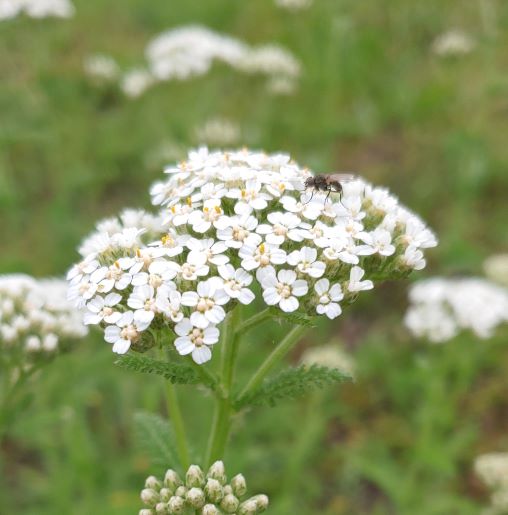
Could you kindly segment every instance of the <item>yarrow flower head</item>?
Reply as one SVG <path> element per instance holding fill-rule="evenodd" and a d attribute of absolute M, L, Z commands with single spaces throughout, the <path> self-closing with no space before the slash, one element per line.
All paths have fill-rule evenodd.
<path fill-rule="evenodd" d="M 205 475 L 199 466 L 191 464 L 183 481 L 173 469 L 167 470 L 164 479 L 160 480 L 154 476 L 149 476 L 145 482 L 145 486 L 140 495 L 142 501 L 147 507 L 140 510 L 138 515 L 173 514 L 184 514 L 219 515 L 223 513 L 241 515 L 253 515 L 264 512 L 270 504 L 266 495 L 258 495 L 245 499 L 247 487 L 243 474 L 237 474 L 228 482 L 223 462 L 218 461 L 213 464 Z"/>
<path fill-rule="evenodd" d="M 294 83 L 300 75 L 300 62 L 287 50 L 274 44 L 251 48 L 247 43 L 228 35 L 219 33 L 203 26 L 191 25 L 178 27 L 159 34 L 150 41 L 145 50 L 147 62 L 145 67 L 131 70 L 125 74 L 121 87 L 128 96 L 135 97 L 140 95 L 152 84 L 163 81 L 181 81 L 207 74 L 215 62 L 221 62 L 243 73 L 265 75 L 270 79 L 279 78 L 286 79 Z M 235 126 L 234 130 L 228 129 L 229 139 L 236 138 L 238 131 Z M 216 126 L 205 130 L 205 135 L 216 132 Z M 235 141 L 222 140 L 218 144 L 229 144 Z"/>
<path fill-rule="evenodd" d="M 158 182 L 151 187 L 152 202 L 160 211 L 155 215 L 129 211 L 119 218 L 99 222 L 96 232 L 86 239 L 80 250 L 84 259 L 69 271 L 70 297 L 87 313 L 85 322 L 102 326 L 115 352 L 126 352 L 129 348 L 143 350 L 150 346 L 149 329 L 175 333 L 174 345 L 178 353 L 191 356 L 199 364 L 211 359 L 213 346 L 219 341 L 220 325 L 235 306 L 257 301 L 283 313 L 299 312 L 333 319 L 341 314 L 343 306 L 354 301 L 359 294 L 373 288 L 376 280 L 406 276 L 413 270 L 425 267 L 424 250 L 437 244 L 434 235 L 419 218 L 404 207 L 385 189 L 372 186 L 359 178 L 343 185 L 343 194 L 305 191 L 304 183 L 312 174 L 283 154 L 268 155 L 251 151 L 209 152 L 205 147 L 190 152 L 186 161 L 166 168 L 167 180 Z"/>
<path fill-rule="evenodd" d="M 438 343 L 448 340 L 456 336 L 461 330 L 470 330 L 480 338 L 488 338 L 492 336 L 497 326 L 508 321 L 508 290 L 489 281 L 479 278 L 432 278 L 415 283 L 411 288 L 409 294 L 410 305 L 405 316 L 405 324 L 415 336 L 428 338 L 430 342 Z"/>
<path fill-rule="evenodd" d="M 28 16 L 34 18 L 40 18 L 53 17 L 68 18 L 74 16 L 75 9 L 70 0 L 0 0 L 0 20 L 13 18 L 24 12 Z"/>
<path fill-rule="evenodd" d="M 81 313 L 69 304 L 66 298 L 67 286 L 65 280 L 55 279 L 44 279 L 38 280 L 26 275 L 0 275 L 0 348 L 4 356 L 10 357 L 14 365 L 24 367 L 29 366 L 38 359 L 42 359 L 55 355 L 58 351 L 66 348 L 73 340 L 81 338 L 87 334 L 87 328 L 83 325 Z"/>
<path fill-rule="evenodd" d="M 491 501 L 491 506 L 488 510 L 484 511 L 485 515 L 504 515 L 508 510 L 508 453 L 504 452 L 499 452 L 481 455 L 475 459 L 474 468 L 477 475 L 492 492 Z"/>

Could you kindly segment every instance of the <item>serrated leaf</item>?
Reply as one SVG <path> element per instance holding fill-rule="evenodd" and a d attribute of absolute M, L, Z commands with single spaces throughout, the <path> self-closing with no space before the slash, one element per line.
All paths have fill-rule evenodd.
<path fill-rule="evenodd" d="M 292 324 L 304 326 L 309 327 L 315 327 L 314 319 L 305 314 L 297 312 L 287 313 L 282 311 L 278 309 L 273 308 L 270 310 L 273 317 L 289 322 Z"/>
<path fill-rule="evenodd" d="M 116 365 L 128 370 L 142 373 L 155 374 L 163 377 L 174 384 L 196 384 L 201 382 L 200 378 L 194 369 L 189 365 L 182 363 L 161 361 L 144 356 L 139 356 L 130 354 L 119 357 L 115 362 Z"/>
<path fill-rule="evenodd" d="M 158 415 L 144 412 L 139 412 L 134 414 L 134 431 L 136 443 L 141 450 L 148 455 L 154 466 L 169 467 L 175 467 L 179 462 L 174 444 L 174 437 L 172 429 L 169 422 Z"/>
<path fill-rule="evenodd" d="M 351 377 L 344 374 L 337 369 L 316 365 L 309 366 L 303 365 L 302 366 L 283 371 L 272 378 L 266 380 L 256 392 L 248 398 L 240 400 L 237 404 L 238 408 L 248 405 L 266 405 L 273 406 L 279 402 L 286 399 L 295 399 L 308 393 L 314 389 L 321 388 L 331 384 L 343 382 L 347 380 L 351 380 Z"/>

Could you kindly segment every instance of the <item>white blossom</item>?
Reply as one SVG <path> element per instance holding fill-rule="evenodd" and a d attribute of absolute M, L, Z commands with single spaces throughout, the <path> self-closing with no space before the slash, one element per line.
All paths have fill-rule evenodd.
<path fill-rule="evenodd" d="M 442 34 L 436 38 L 432 44 L 432 50 L 436 55 L 443 56 L 447 56 L 462 55 L 470 53 L 476 46 L 475 42 L 469 34 L 457 29 L 452 29 Z"/>
<path fill-rule="evenodd" d="M 101 54 L 95 54 L 87 57 L 84 61 L 83 67 L 86 74 L 94 80 L 110 82 L 116 80 L 120 72 L 117 62 L 110 56 Z"/>
<path fill-rule="evenodd" d="M 121 313 L 112 309 L 122 300 L 122 296 L 117 293 L 110 293 L 105 297 L 99 296 L 95 296 L 86 306 L 87 311 L 83 314 L 83 322 L 88 325 L 91 324 L 98 324 L 103 321 L 110 324 L 115 324 L 122 317 Z"/>
<path fill-rule="evenodd" d="M 182 294 L 182 304 L 186 306 L 194 307 L 195 311 L 190 315 L 190 321 L 195 327 L 204 328 L 211 324 L 217 324 L 224 320 L 226 313 L 222 306 L 229 301 L 229 297 L 222 287 L 222 282 L 217 278 L 211 278 L 206 281 L 197 283 L 197 292 L 187 291 Z"/>
<path fill-rule="evenodd" d="M 292 270 L 288 270 L 284 269 L 279 271 L 277 275 L 272 267 L 261 277 L 261 284 L 263 288 L 263 298 L 269 306 L 278 304 L 283 311 L 288 312 L 292 312 L 297 310 L 299 306 L 299 302 L 297 298 L 305 295 L 308 291 L 308 284 L 306 280 L 297 280 L 297 274 Z"/>
<path fill-rule="evenodd" d="M 203 328 L 199 328 L 194 326 L 189 319 L 185 318 L 175 326 L 175 331 L 178 336 L 175 340 L 175 346 L 178 352 L 182 355 L 191 354 L 194 361 L 199 364 L 205 363 L 211 359 L 211 349 L 208 347 L 218 342 L 219 336 L 219 330 L 214 326 L 210 326 Z"/>
<path fill-rule="evenodd" d="M 57 17 L 62 18 L 69 18 L 74 15 L 75 9 L 70 0 L 0 0 L 0 20 L 12 18 L 22 13 L 30 17 L 35 18 Z"/>
<path fill-rule="evenodd" d="M 372 186 L 360 179 L 344 183 L 343 194 L 305 191 L 304 183 L 313 173 L 300 167 L 284 154 L 269 155 L 244 149 L 222 152 L 212 152 L 203 147 L 188 153 L 188 159 L 165 167 L 166 180 L 157 182 L 151 189 L 152 199 L 157 211 L 153 216 L 143 211 L 126 210 L 119 216 L 101 221 L 80 247 L 83 259 L 69 271 L 69 299 L 88 311 L 87 322 L 105 328 L 107 341 L 113 343 L 115 352 L 125 352 L 130 348 L 144 351 L 155 343 L 151 334 L 144 332 L 150 327 L 178 334 L 174 344 L 178 352 L 202 363 L 209 359 L 227 313 L 237 305 L 258 302 L 289 312 L 297 311 L 334 318 L 341 313 L 342 295 L 350 302 L 362 291 L 374 288 L 373 277 L 402 277 L 425 265 L 424 250 L 436 244 L 436 238 L 420 219 L 398 203 L 397 199 L 385 189 Z M 0 322 L 0 332 L 11 338 L 12 328 L 2 330 Z"/>
<path fill-rule="evenodd" d="M 157 82 L 166 81 L 182 81 L 207 74 L 215 62 L 221 62 L 242 73 L 266 75 L 269 80 L 278 79 L 290 79 L 294 82 L 301 73 L 300 63 L 288 50 L 273 44 L 256 47 L 252 47 L 240 40 L 228 35 L 221 34 L 203 26 L 193 25 L 174 28 L 158 35 L 149 42 L 145 50 L 146 64 L 127 72 L 124 77 L 121 86 L 125 93 L 131 97 L 138 97 L 149 87 Z M 205 127 L 198 130 L 198 136 L 204 143 L 219 144 L 229 144 L 237 141 L 236 131 L 229 127 L 227 132 L 228 138 L 224 139 L 224 130 L 220 138 L 215 137 L 217 132 L 215 126 Z"/>
<path fill-rule="evenodd" d="M 131 346 L 134 343 L 140 338 L 141 334 L 149 325 L 144 316 L 140 316 L 140 312 L 125 311 L 115 325 L 108 325 L 105 330 L 105 341 L 113 344 L 113 352 L 120 354 L 125 354 Z"/>
<path fill-rule="evenodd" d="M 248 287 L 252 283 L 253 279 L 251 275 L 241 268 L 235 270 L 233 266 L 229 264 L 218 267 L 218 271 L 224 282 L 223 287 L 225 292 L 230 298 L 237 299 L 243 304 L 249 304 L 254 300 L 255 296 L 253 292 Z"/>
<path fill-rule="evenodd" d="M 361 280 L 365 274 L 365 270 L 364 270 L 358 266 L 353 266 L 350 271 L 350 275 L 347 288 L 349 292 L 357 292 L 372 289 L 373 287 L 373 282 L 370 280 Z"/>
<path fill-rule="evenodd" d="M 67 282 L 59 279 L 37 279 L 21 274 L 12 275 L 0 275 L 0 349 L 5 359 L 5 363 L 12 362 L 13 366 L 24 368 L 30 365 L 34 360 L 43 355 L 51 355 L 60 350 L 65 350 L 70 342 L 86 335 L 88 331 L 82 320 L 82 315 L 67 299 Z M 76 276 L 71 273 L 71 281 L 75 281 L 82 272 L 81 268 Z M 79 288 L 79 282 L 75 282 L 75 286 Z M 89 259 L 86 266 L 91 265 Z M 26 356 L 25 352 L 29 352 L 30 356 Z"/>
<path fill-rule="evenodd" d="M 331 285 L 328 279 L 324 278 L 318 280 L 314 286 L 315 291 L 318 295 L 318 302 L 316 305 L 316 310 L 318 314 L 325 314 L 329 319 L 333 319 L 340 315 L 342 310 L 338 302 L 344 298 L 340 284 L 335 284 Z"/>
<path fill-rule="evenodd" d="M 508 290 L 481 278 L 462 278 L 450 279 L 437 277 L 415 283 L 411 288 L 409 294 L 410 306 L 405 316 L 405 324 L 415 336 L 428 338 L 432 342 L 442 342 L 454 337 L 462 330 L 472 330 L 479 338 L 488 338 L 492 336 L 496 327 L 508 321 Z"/>

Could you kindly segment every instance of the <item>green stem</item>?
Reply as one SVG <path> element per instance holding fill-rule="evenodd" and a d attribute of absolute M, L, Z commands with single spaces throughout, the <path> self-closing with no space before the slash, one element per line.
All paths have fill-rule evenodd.
<path fill-rule="evenodd" d="M 249 330 L 256 325 L 262 322 L 271 316 L 271 312 L 270 308 L 266 308 L 243 322 L 234 330 L 238 334 L 242 334 Z"/>
<path fill-rule="evenodd" d="M 184 471 L 186 471 L 190 465 L 190 460 L 186 433 L 182 413 L 180 409 L 175 387 L 170 381 L 166 381 L 166 398 L 168 415 L 172 423 L 176 441 L 178 455 Z"/>
<path fill-rule="evenodd" d="M 174 431 L 178 456 L 183 470 L 186 471 L 190 465 L 190 459 L 185 426 L 178 399 L 175 385 L 169 381 L 165 381 L 165 385 L 166 403 L 169 420 L 170 419 L 172 427 Z M 166 355 L 164 349 L 160 349 L 161 358 L 165 359 Z"/>
<path fill-rule="evenodd" d="M 251 396 L 259 387 L 268 374 L 284 357 L 299 340 L 306 330 L 306 327 L 302 326 L 295 326 L 275 348 L 262 364 L 249 381 L 238 397 L 238 403 L 240 403 Z"/>
<path fill-rule="evenodd" d="M 237 340 L 237 334 L 234 329 L 239 311 L 239 306 L 229 313 L 223 325 L 220 344 L 221 348 L 221 381 L 220 390 L 217 397 L 211 432 L 204 461 L 206 469 L 217 459 L 222 459 L 229 434 L 231 423 L 231 417 L 233 413 L 231 399 L 231 390 L 234 379 L 234 370 L 238 351 Z"/>
<path fill-rule="evenodd" d="M 195 370 L 200 377 L 203 384 L 204 385 L 215 391 L 219 384 L 219 379 L 207 366 L 196 364 L 190 355 L 188 358 L 189 363 Z"/>

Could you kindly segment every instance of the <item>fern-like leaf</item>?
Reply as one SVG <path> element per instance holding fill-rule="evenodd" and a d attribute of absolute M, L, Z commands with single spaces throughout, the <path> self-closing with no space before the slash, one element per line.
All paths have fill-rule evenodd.
<path fill-rule="evenodd" d="M 134 431 L 136 443 L 139 449 L 146 453 L 154 466 L 159 466 L 165 469 L 169 467 L 175 467 L 179 462 L 174 444 L 174 436 L 170 423 L 158 415 L 144 412 L 139 412 L 134 415 Z"/>
<path fill-rule="evenodd" d="M 337 369 L 316 365 L 309 366 L 303 365 L 302 366 L 282 371 L 272 378 L 265 380 L 261 387 L 248 398 L 240 399 L 235 407 L 239 408 L 249 405 L 257 406 L 262 405 L 266 405 L 273 406 L 279 402 L 286 399 L 295 399 L 304 395 L 315 389 L 324 387 L 331 384 L 343 382 L 351 379 L 351 377 L 344 374 Z"/>
<path fill-rule="evenodd" d="M 143 373 L 160 375 L 174 384 L 196 384 L 201 382 L 200 378 L 195 370 L 189 365 L 182 363 L 160 361 L 145 356 L 141 356 L 130 354 L 122 356 L 115 361 L 115 364 L 127 370 Z"/>
<path fill-rule="evenodd" d="M 275 308 L 270 309 L 271 314 L 274 318 L 282 320 L 290 323 L 295 325 L 299 325 L 309 327 L 315 327 L 314 319 L 303 313 L 297 312 L 287 313 Z"/>

